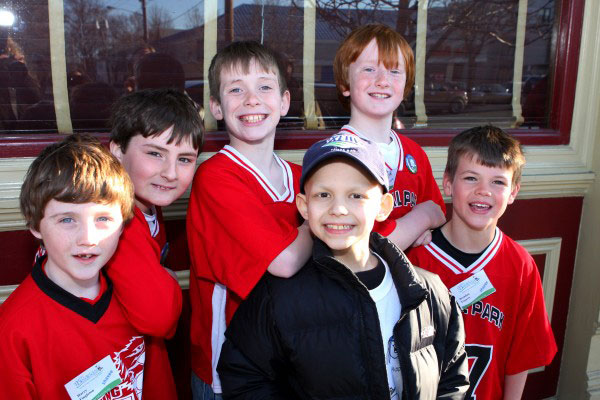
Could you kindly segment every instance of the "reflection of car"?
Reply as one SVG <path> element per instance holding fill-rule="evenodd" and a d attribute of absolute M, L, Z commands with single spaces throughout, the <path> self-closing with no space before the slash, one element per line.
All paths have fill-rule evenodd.
<path fill-rule="evenodd" d="M 468 103 L 467 91 L 452 88 L 445 83 L 431 82 L 426 85 L 424 96 L 424 101 L 427 113 L 432 113 L 443 111 L 449 111 L 453 113 L 459 113 L 463 111 Z M 414 110 L 414 89 L 411 92 L 399 107 L 398 111 L 400 115 L 406 114 L 408 110 Z"/>
<path fill-rule="evenodd" d="M 471 103 L 478 103 L 499 104 L 510 103 L 512 98 L 512 94 L 510 89 L 504 85 L 497 83 L 493 83 L 489 84 L 483 84 L 475 86 L 471 89 L 469 99 Z"/>

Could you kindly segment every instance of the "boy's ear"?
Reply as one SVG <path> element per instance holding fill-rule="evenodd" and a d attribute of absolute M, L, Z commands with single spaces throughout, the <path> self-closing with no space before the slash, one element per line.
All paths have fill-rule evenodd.
<path fill-rule="evenodd" d="M 380 209 L 376 217 L 376 221 L 381 222 L 387 219 L 390 213 L 392 212 L 394 204 L 393 196 L 389 193 L 384 193 L 381 199 Z"/>
<path fill-rule="evenodd" d="M 38 239 L 42 240 L 42 236 L 40 232 L 35 230 L 36 229 L 30 228 L 29 229 L 30 231 L 33 235 L 35 237 Z"/>
<path fill-rule="evenodd" d="M 280 115 L 283 116 L 287 115 L 290 106 L 291 96 L 289 90 L 285 90 L 283 94 L 282 95 L 282 99 L 280 111 Z"/>
<path fill-rule="evenodd" d="M 112 141 L 111 140 L 109 144 L 110 151 L 121 163 L 123 154 L 121 147 L 121 146 Z"/>
<path fill-rule="evenodd" d="M 224 118 L 220 102 L 216 100 L 212 95 L 209 102 L 210 110 L 212 114 L 217 120 L 221 120 Z"/>
<path fill-rule="evenodd" d="M 350 97 L 350 92 L 349 87 L 345 87 L 341 92 L 344 97 Z"/>
<path fill-rule="evenodd" d="M 306 220 L 308 220 L 308 216 L 307 205 L 306 195 L 301 193 L 298 193 L 296 197 L 296 205 L 298 210 L 302 217 Z"/>
<path fill-rule="evenodd" d="M 451 197 L 452 195 L 452 181 L 450 177 L 447 173 L 444 172 L 442 185 L 444 193 L 446 196 Z"/>
<path fill-rule="evenodd" d="M 511 191 L 507 204 L 512 204 L 516 198 L 518 193 L 520 189 L 520 183 L 518 183 L 513 185 L 512 186 Z"/>

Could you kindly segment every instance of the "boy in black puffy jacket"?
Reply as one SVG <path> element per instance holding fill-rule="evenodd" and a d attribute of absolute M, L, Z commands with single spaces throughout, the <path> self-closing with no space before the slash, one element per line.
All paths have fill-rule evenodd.
<path fill-rule="evenodd" d="M 282 279 L 266 274 L 236 313 L 227 331 L 218 368 L 225 399 L 428 399 L 443 398 L 462 399 L 468 387 L 468 370 L 462 318 L 458 306 L 437 276 L 412 266 L 402 252 L 386 238 L 371 232 L 375 221 L 385 221 L 393 206 L 393 198 L 388 192 L 386 167 L 375 143 L 364 140 L 354 135 L 340 134 L 314 144 L 305 154 L 300 185 L 302 192 L 296 199 L 298 208 L 316 238 L 312 257 L 294 278 Z"/>

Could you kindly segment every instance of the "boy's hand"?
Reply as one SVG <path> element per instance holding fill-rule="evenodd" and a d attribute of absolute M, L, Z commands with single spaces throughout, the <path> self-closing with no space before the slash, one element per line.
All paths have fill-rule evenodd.
<path fill-rule="evenodd" d="M 422 245 L 426 245 L 430 243 L 432 239 L 432 235 L 431 230 L 430 231 L 429 229 L 424 232 L 415 240 L 411 246 L 412 247 L 417 247 Z"/>
<path fill-rule="evenodd" d="M 431 200 L 429 200 L 422 203 L 416 205 L 411 212 L 415 212 L 428 219 L 429 223 L 428 225 L 428 229 L 436 228 L 444 224 L 446 221 L 445 215 L 438 204 Z"/>

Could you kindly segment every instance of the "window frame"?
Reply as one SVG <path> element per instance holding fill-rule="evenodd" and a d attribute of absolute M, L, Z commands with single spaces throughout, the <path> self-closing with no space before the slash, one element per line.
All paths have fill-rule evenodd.
<path fill-rule="evenodd" d="M 549 118 L 550 128 L 540 129 L 508 129 L 509 132 L 520 140 L 522 144 L 534 146 L 565 145 L 570 143 L 573 112 L 577 79 L 571 77 L 577 77 L 585 0 L 561 0 L 558 5 L 556 38 L 555 39 L 552 68 L 554 72 L 550 88 L 553 94 Z M 62 134 L 30 133 L 22 133 L 22 131 L 15 131 L 0 135 L 0 158 L 34 157 L 46 146 L 64 137 Z M 329 136 L 336 131 L 328 128 L 327 130 L 280 130 L 276 138 L 275 148 L 279 150 L 300 150 L 308 148 L 315 141 Z M 408 129 L 401 132 L 423 146 L 446 147 L 450 140 L 458 131 L 457 129 Z M 218 151 L 228 141 L 225 131 L 215 131 L 206 133 L 203 151 L 210 152 Z M 89 132 L 98 136 L 104 143 L 108 142 L 109 134 Z"/>

